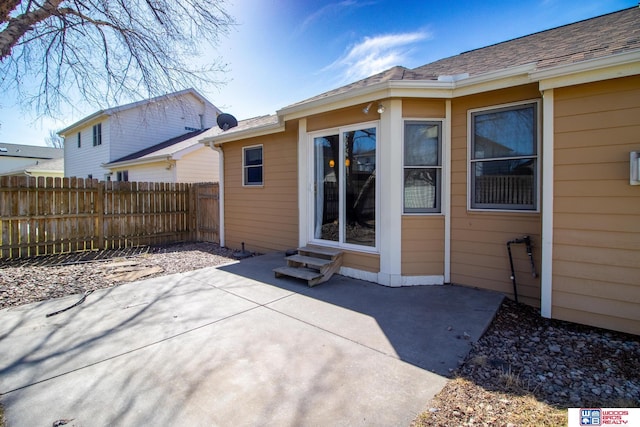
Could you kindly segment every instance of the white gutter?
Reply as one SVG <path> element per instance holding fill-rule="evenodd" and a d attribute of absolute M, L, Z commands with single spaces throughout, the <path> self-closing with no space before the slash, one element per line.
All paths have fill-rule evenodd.
<path fill-rule="evenodd" d="M 531 83 L 530 73 L 535 70 L 535 63 L 529 63 L 522 65 L 508 68 L 471 77 L 443 78 L 439 80 L 391 80 L 360 88 L 355 88 L 333 95 L 283 108 L 277 111 L 277 115 L 288 120 L 296 119 L 331 110 L 348 107 L 381 99 L 397 97 L 425 97 L 446 99 L 517 85 Z"/>
<path fill-rule="evenodd" d="M 134 159 L 120 162 L 108 163 L 102 163 L 100 166 L 104 168 L 113 168 L 122 167 L 152 163 L 160 162 L 165 161 L 170 163 L 174 160 L 172 155 L 162 155 L 141 159 Z"/>
<path fill-rule="evenodd" d="M 205 144 L 214 143 L 218 145 L 238 140 L 273 134 L 284 131 L 285 127 L 284 121 L 280 120 L 278 122 L 235 131 L 231 130 L 212 136 L 205 137 L 200 140 L 200 142 Z"/>
<path fill-rule="evenodd" d="M 541 70 L 529 73 L 533 81 L 540 81 L 540 91 L 544 90 L 594 81 L 640 74 L 640 49 L 624 53 L 612 55 L 606 57 L 587 60 L 572 64 L 556 66 Z M 582 73 L 581 77 L 575 76 Z"/>

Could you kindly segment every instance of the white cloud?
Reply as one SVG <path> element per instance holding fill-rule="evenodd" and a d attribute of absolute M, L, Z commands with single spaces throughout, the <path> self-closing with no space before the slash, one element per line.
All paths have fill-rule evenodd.
<path fill-rule="evenodd" d="M 303 32 L 317 21 L 318 21 L 325 17 L 330 17 L 336 15 L 340 13 L 344 13 L 344 9 L 353 6 L 357 7 L 360 6 L 355 0 L 344 0 L 337 2 L 328 4 L 317 10 L 306 17 L 300 25 L 298 29 L 298 34 Z"/>
<path fill-rule="evenodd" d="M 340 83 L 352 82 L 375 74 L 397 65 L 403 65 L 407 60 L 411 51 L 411 47 L 416 43 L 431 38 L 431 34 L 425 31 L 382 35 L 370 37 L 366 37 L 360 42 L 350 47 L 344 55 L 321 71 L 333 71 L 338 70 L 340 75 Z"/>

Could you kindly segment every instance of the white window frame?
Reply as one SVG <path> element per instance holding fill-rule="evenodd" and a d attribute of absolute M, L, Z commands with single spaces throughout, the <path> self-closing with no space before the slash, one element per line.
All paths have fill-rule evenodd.
<path fill-rule="evenodd" d="M 522 213 L 540 213 L 541 169 L 541 103 L 540 99 L 531 99 L 521 101 L 496 105 L 467 110 L 467 160 L 466 164 L 467 170 L 467 210 L 477 212 L 499 212 Z M 482 159 L 473 159 L 473 125 L 472 121 L 474 113 L 515 108 L 529 104 L 536 104 L 536 110 L 535 118 L 536 122 L 536 127 L 535 145 L 536 151 L 535 155 L 531 155 Z M 503 206 L 494 208 L 484 207 L 472 207 L 473 195 L 472 175 L 473 171 L 472 164 L 476 161 L 493 161 L 522 159 L 523 158 L 535 158 L 536 164 L 535 173 L 534 208 L 530 209 L 519 209 L 515 208 L 511 209 Z"/>
<path fill-rule="evenodd" d="M 442 200 L 443 202 L 443 188 L 445 176 L 444 175 L 444 126 L 445 124 L 443 119 L 413 118 L 404 118 L 402 125 L 402 185 L 402 216 L 431 216 L 435 215 L 439 216 L 443 215 Z M 439 165 L 418 167 L 405 165 L 405 131 L 407 123 L 426 123 L 424 124 L 436 123 L 440 126 L 439 149 Z M 423 211 L 406 212 L 404 196 L 405 192 L 404 183 L 404 173 L 407 168 L 414 169 L 418 168 L 431 169 L 440 169 L 440 181 L 437 190 L 437 208 L 433 209 L 426 209 Z"/>
<path fill-rule="evenodd" d="M 98 123 L 94 125 L 93 125 L 92 129 L 93 137 L 93 146 L 96 147 L 102 145 L 102 123 Z"/>
<path fill-rule="evenodd" d="M 376 215 L 375 246 L 363 246 L 345 242 L 344 230 L 340 226 L 339 237 L 338 241 L 333 241 L 316 239 L 314 235 L 315 213 L 315 198 L 313 192 L 313 186 L 310 186 L 310 196 L 308 199 L 309 225 L 308 230 L 308 241 L 312 243 L 365 253 L 379 254 L 380 250 L 380 212 L 381 208 L 380 203 L 380 180 L 376 178 L 375 187 L 375 203 Z M 340 145 L 341 151 L 343 151 L 344 137 L 344 133 L 354 131 L 370 128 L 376 128 L 376 169 L 380 166 L 380 121 L 370 121 L 314 131 L 307 133 L 307 143 L 310 148 L 307 166 L 310 182 L 314 181 L 313 172 L 314 174 L 314 138 L 332 135 L 339 135 Z M 340 224 L 344 224 L 345 220 L 345 211 L 344 207 L 345 199 L 344 191 L 340 191 L 340 201 L 339 220 Z M 345 176 L 344 168 L 339 167 L 339 182 L 344 182 Z"/>
<path fill-rule="evenodd" d="M 264 148 L 262 144 L 255 145 L 242 147 L 242 183 L 243 187 L 254 188 L 259 187 L 263 187 L 265 178 L 264 173 Z M 247 150 L 255 149 L 259 148 L 261 152 L 261 165 L 246 165 L 245 161 L 246 159 L 245 154 Z M 259 183 L 247 183 L 247 177 L 246 172 L 248 168 L 253 168 L 255 167 L 259 167 L 262 169 L 261 180 Z"/>

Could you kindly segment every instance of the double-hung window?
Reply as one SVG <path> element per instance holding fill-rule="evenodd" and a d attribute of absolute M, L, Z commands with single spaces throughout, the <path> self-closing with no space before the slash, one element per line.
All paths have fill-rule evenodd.
<path fill-rule="evenodd" d="M 259 144 L 259 146 L 243 147 L 243 186 L 259 186 L 263 185 L 263 146 Z"/>
<path fill-rule="evenodd" d="M 102 144 L 102 134 L 101 123 L 99 123 L 93 126 L 93 146 L 97 146 Z"/>
<path fill-rule="evenodd" d="M 414 213 L 441 213 L 441 188 L 442 166 L 442 122 L 426 121 L 404 121 L 404 173 L 403 210 L 405 214 Z"/>
<path fill-rule="evenodd" d="M 469 172 L 470 176 L 469 205 L 471 209 L 522 210 L 534 211 L 538 209 L 538 166 L 539 135 L 538 102 L 528 102 L 469 112 L 470 140 Z"/>

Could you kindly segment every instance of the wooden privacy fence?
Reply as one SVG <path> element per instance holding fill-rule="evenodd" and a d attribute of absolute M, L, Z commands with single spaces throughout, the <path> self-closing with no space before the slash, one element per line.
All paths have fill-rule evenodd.
<path fill-rule="evenodd" d="M 24 177 L 0 177 L 0 258 L 14 258 L 94 250 L 111 249 L 187 241 L 219 241 L 218 183 L 191 184 L 170 183 L 117 182 L 78 178 Z"/>

